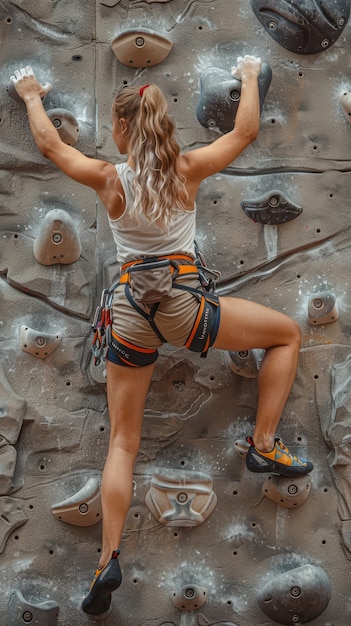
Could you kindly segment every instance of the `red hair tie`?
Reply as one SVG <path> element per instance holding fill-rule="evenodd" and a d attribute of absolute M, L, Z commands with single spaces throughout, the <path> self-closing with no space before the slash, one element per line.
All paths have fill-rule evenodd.
<path fill-rule="evenodd" d="M 139 90 L 140 97 L 142 97 L 143 94 L 145 89 L 150 85 L 148 84 L 144 84 L 146 85 L 141 86 Z"/>

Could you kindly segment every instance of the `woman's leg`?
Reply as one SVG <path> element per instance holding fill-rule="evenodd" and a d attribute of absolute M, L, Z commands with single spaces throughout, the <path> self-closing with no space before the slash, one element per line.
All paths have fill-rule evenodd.
<path fill-rule="evenodd" d="M 110 436 L 109 449 L 103 472 L 101 493 L 102 499 L 102 550 L 98 567 L 89 591 L 82 604 L 82 610 L 98 620 L 104 619 L 109 612 L 112 598 L 111 593 L 121 585 L 122 576 L 118 560 L 120 540 L 131 499 L 134 463 L 139 449 L 145 403 L 154 368 L 154 364 L 141 367 L 123 366 L 107 361 L 107 392 L 110 421 Z"/>
<path fill-rule="evenodd" d="M 107 565 L 113 551 L 119 547 L 124 524 L 130 504 L 132 493 L 133 470 L 140 443 L 143 416 L 146 398 L 154 369 L 154 364 L 141 367 L 119 366 L 107 360 L 107 395 L 111 429 L 109 449 L 103 472 L 101 493 L 102 497 L 103 541 L 99 566 Z"/>
<path fill-rule="evenodd" d="M 221 313 L 219 331 L 213 347 L 234 351 L 238 351 L 261 348 L 266 350 L 260 369 L 258 379 L 258 402 L 256 420 L 253 438 L 257 449 L 268 452 L 272 450 L 277 427 L 283 410 L 295 378 L 300 347 L 301 336 L 298 324 L 289 317 L 274 310 L 246 300 L 234 298 L 220 298 Z"/>

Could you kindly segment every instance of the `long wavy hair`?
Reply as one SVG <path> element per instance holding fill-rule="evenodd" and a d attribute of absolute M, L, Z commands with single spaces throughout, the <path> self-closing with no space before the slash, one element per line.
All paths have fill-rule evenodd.
<path fill-rule="evenodd" d="M 185 185 L 185 177 L 180 173 L 179 162 L 180 148 L 174 136 L 175 132 L 175 126 L 169 115 L 167 101 L 161 90 L 153 83 L 141 90 L 137 87 L 125 87 L 116 94 L 112 107 L 112 115 L 116 121 L 121 118 L 125 118 L 127 122 L 126 132 L 129 142 L 128 152 L 133 161 L 135 169 L 134 186 L 135 200 L 131 213 L 139 224 L 142 214 L 151 222 L 155 223 L 162 231 L 167 232 L 171 226 L 175 209 L 185 210 L 187 200 L 187 193 Z"/>

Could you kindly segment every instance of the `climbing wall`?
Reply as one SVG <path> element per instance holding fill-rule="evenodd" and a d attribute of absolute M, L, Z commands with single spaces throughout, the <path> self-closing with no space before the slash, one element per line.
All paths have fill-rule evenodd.
<path fill-rule="evenodd" d="M 297 377 L 280 425 L 280 436 L 299 454 L 312 460 L 315 468 L 311 476 L 292 480 L 249 473 L 245 466 L 246 435 L 252 433 L 257 397 L 257 377 L 263 354 L 259 349 L 243 353 L 211 352 L 207 358 L 163 346 L 147 401 L 141 447 L 135 469 L 133 498 L 121 544 L 122 587 L 115 593 L 107 626 L 260 626 L 313 623 L 317 626 L 348 626 L 351 622 L 350 578 L 351 540 L 351 402 L 350 293 L 351 91 L 349 0 L 1 0 L 0 5 L 1 68 L 0 273 L 1 308 L 0 459 L 0 626 L 82 626 L 90 621 L 79 609 L 98 561 L 101 542 L 100 480 L 109 437 L 104 361 L 95 367 L 90 350 L 91 326 L 101 291 L 112 283 L 118 271 L 114 246 L 104 211 L 93 192 L 69 180 L 38 153 L 29 131 L 24 104 L 16 98 L 9 79 L 14 70 L 30 64 L 40 79 L 53 85 L 43 104 L 62 138 L 86 154 L 115 162 L 122 160 L 111 140 L 110 106 L 115 91 L 125 84 L 157 83 L 167 96 L 182 150 L 204 145 L 226 132 L 240 100 L 240 84 L 229 72 L 237 57 L 248 53 L 261 57 L 261 127 L 258 139 L 229 168 L 202 183 L 198 199 L 197 242 L 211 268 L 221 270 L 218 292 L 251 299 L 291 315 L 301 326 L 303 338 Z"/>

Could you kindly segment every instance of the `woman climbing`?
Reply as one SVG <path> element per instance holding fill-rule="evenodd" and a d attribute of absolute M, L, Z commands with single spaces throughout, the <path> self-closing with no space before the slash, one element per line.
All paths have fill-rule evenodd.
<path fill-rule="evenodd" d="M 299 325 L 288 316 L 253 302 L 231 297 L 219 297 L 204 290 L 199 281 L 194 242 L 197 192 L 202 181 L 229 166 L 258 135 L 260 118 L 258 79 L 261 67 L 260 59 L 247 55 L 239 58 L 232 74 L 241 80 L 241 96 L 233 130 L 219 137 L 209 145 L 183 153 L 175 139 L 175 128 L 168 111 L 166 98 L 155 84 L 122 88 L 115 96 L 112 107 L 112 136 L 120 153 L 126 156 L 126 161 L 117 165 L 84 156 L 75 148 L 64 143 L 43 109 L 42 98 L 51 88 L 50 84 L 41 85 L 30 67 L 16 70 L 11 78 L 18 94 L 26 105 L 31 132 L 40 152 L 71 178 L 94 189 L 105 207 L 117 249 L 117 258 L 121 265 L 121 282 L 114 292 L 112 334 L 107 356 L 107 393 L 110 423 L 110 445 L 102 476 L 102 549 L 99 563 L 89 592 L 82 604 L 83 611 L 97 619 L 103 619 L 110 609 L 111 593 L 120 585 L 122 578 L 118 557 L 123 527 L 131 501 L 133 470 L 139 447 L 144 409 L 159 347 L 165 342 L 205 354 L 210 347 L 233 351 L 242 351 L 258 348 L 266 350 L 258 376 L 258 404 L 253 436 L 248 438 L 247 468 L 255 472 L 273 472 L 287 476 L 305 474 L 313 469 L 312 463 L 294 456 L 276 435 L 277 427 L 295 377 L 301 340 Z"/>

